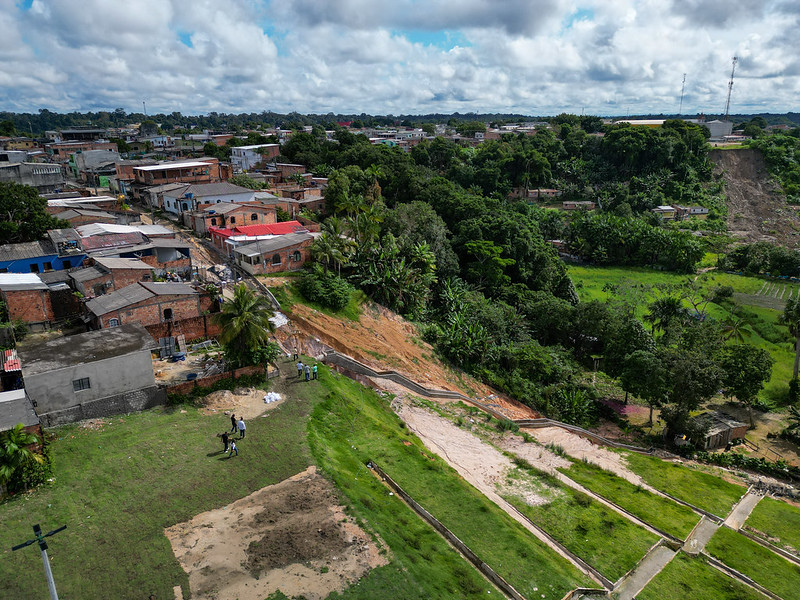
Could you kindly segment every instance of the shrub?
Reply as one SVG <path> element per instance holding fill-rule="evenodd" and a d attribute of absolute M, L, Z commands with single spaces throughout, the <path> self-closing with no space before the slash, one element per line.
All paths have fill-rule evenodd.
<path fill-rule="evenodd" d="M 325 272 L 318 268 L 305 273 L 301 276 L 298 288 L 303 297 L 307 300 L 337 311 L 343 309 L 348 303 L 353 289 L 352 285 L 332 272 Z"/>

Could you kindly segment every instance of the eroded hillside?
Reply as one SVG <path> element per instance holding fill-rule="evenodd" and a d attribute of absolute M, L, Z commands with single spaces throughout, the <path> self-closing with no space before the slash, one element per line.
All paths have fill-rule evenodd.
<path fill-rule="evenodd" d="M 709 157 L 715 163 L 715 173 L 721 173 L 725 183 L 725 192 L 728 204 L 728 227 L 732 236 L 745 242 L 767 241 L 793 247 L 800 247 L 800 219 L 795 208 L 787 204 L 777 184 L 769 174 L 763 156 L 759 150 L 751 149 L 719 150 L 710 151 Z"/>

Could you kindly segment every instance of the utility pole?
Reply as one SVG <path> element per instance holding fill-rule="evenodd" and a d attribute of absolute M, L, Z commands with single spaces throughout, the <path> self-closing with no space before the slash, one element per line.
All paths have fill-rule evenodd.
<path fill-rule="evenodd" d="M 40 548 L 51 600 L 58 600 L 58 597 L 47 553 L 47 544 L 44 538 L 52 536 L 66 529 L 66 525 L 42 535 L 40 524 L 35 524 L 33 528 L 35 539 L 29 540 L 12 548 L 12 552 L 18 550 L 34 543 L 38 542 Z"/>
<path fill-rule="evenodd" d="M 728 85 L 728 90 L 726 103 L 724 120 L 729 122 L 729 112 L 731 96 L 734 80 L 734 75 L 738 59 L 735 55 L 732 59 L 732 67 L 730 79 Z"/>
<path fill-rule="evenodd" d="M 143 110 L 145 118 L 147 116 L 146 109 L 146 103 L 143 99 Z"/>
<path fill-rule="evenodd" d="M 678 116 L 680 117 L 682 113 L 682 106 L 684 95 L 686 77 L 686 73 L 684 73 L 683 76 L 682 86 L 681 91 L 680 102 Z"/>

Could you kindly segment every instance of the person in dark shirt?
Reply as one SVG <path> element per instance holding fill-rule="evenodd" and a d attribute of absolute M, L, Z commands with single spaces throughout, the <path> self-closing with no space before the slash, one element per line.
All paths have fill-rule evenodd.
<path fill-rule="evenodd" d="M 237 422 L 236 418 L 234 414 L 231 414 L 231 422 L 232 426 L 230 432 L 231 433 L 235 433 L 237 430 Z"/>
<path fill-rule="evenodd" d="M 227 452 L 229 443 L 229 439 L 228 432 L 226 431 L 221 434 L 222 441 L 224 445 L 224 449 L 223 452 Z"/>

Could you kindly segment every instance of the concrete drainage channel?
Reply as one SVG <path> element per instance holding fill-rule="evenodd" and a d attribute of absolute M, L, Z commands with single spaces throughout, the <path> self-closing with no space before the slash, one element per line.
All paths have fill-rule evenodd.
<path fill-rule="evenodd" d="M 507 597 L 513 600 L 527 600 L 517 590 L 498 574 L 454 534 L 417 502 L 393 480 L 373 461 L 369 461 L 366 466 L 371 470 L 409 506 L 441 535 L 466 559 Z M 601 576 L 603 583 L 608 585 L 609 589 L 578 588 L 567 593 L 562 600 L 576 600 L 580 598 L 593 598 L 608 597 L 610 588 L 613 584 Z M 593 572 L 599 575 L 595 570 L 589 567 Z"/>

